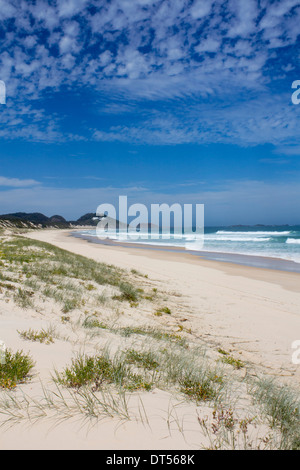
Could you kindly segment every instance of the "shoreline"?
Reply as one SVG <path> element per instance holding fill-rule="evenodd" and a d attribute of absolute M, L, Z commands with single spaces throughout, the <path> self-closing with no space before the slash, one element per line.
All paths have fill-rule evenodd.
<path fill-rule="evenodd" d="M 41 249 L 45 260 L 56 262 L 60 272 L 54 277 L 45 271 L 34 288 L 35 279 L 30 279 L 34 304 L 28 308 L 16 305 L 12 297 L 4 296 L 1 301 L 1 339 L 9 348 L 31 354 L 36 362 L 35 374 L 31 382 L 22 384 L 15 396 L 21 398 L 24 391 L 31 400 L 31 413 L 35 413 L 35 402 L 43 397 L 44 385 L 48 395 L 57 392 L 50 379 L 54 369 L 60 372 L 81 354 L 95 354 L 107 349 L 116 360 L 120 351 L 151 352 L 158 361 L 166 360 L 163 371 L 185 373 L 188 367 L 209 374 L 211 385 L 225 387 L 219 408 L 233 406 L 236 417 L 240 420 L 249 416 L 260 416 L 260 412 L 252 401 L 251 385 L 265 379 L 274 379 L 277 384 L 290 386 L 294 390 L 299 390 L 300 366 L 292 363 L 292 343 L 300 338 L 300 299 L 299 276 L 295 273 L 202 259 L 189 253 L 137 248 L 95 243 L 73 236 L 70 229 L 62 230 L 51 229 L 23 233 L 26 248 L 32 239 L 49 245 L 36 244 L 31 251 L 33 257 Z M 206 436 L 199 427 L 198 415 L 213 419 L 214 401 L 191 401 L 167 381 L 162 387 L 158 384 L 150 391 L 125 392 L 131 418 L 120 426 L 117 415 L 104 417 L 100 408 L 94 426 L 88 433 L 80 426 L 74 429 L 74 422 L 80 415 L 72 414 L 74 403 L 70 400 L 70 413 L 68 420 L 50 429 L 48 419 L 60 417 L 60 401 L 45 414 L 46 418 L 30 427 L 30 433 L 20 422 L 1 433 L 2 447 L 8 449 L 25 448 L 53 448 L 130 449 L 198 449 L 206 444 Z M 93 282 L 102 269 L 100 264 L 94 272 L 94 262 L 105 264 L 107 268 L 123 275 L 119 282 L 129 282 L 134 289 L 142 288 L 142 294 L 137 303 L 120 299 L 120 285 Z M 54 344 L 48 345 L 24 340 L 18 332 L 42 329 L 54 333 Z M 80 303 L 65 316 L 59 296 L 63 289 L 69 288 L 72 296 L 80 295 Z M 259 432 L 265 437 L 267 428 L 262 424 Z M 99 326 L 88 326 L 87 320 L 94 320 Z M 144 416 L 149 420 L 149 428 L 145 427 Z M 185 424 L 183 433 L 178 427 L 181 422 Z M 57 257 L 56 261 L 48 257 L 51 252 Z M 211 382 L 211 371 L 218 380 Z M 22 286 L 28 290 L 27 277 Z M 83 262 L 84 272 L 77 271 Z M 62 388 L 63 393 L 70 398 L 69 392 Z M 152 374 L 144 369 L 145 378 Z M 38 264 L 38 277 L 42 266 Z M 164 336 L 151 336 L 150 332 Z M 141 415 L 141 402 L 145 410 Z M 110 388 L 106 399 L 110 399 Z M 167 358 L 170 352 L 171 364 Z M 234 367 L 240 363 L 242 368 Z"/>
<path fill-rule="evenodd" d="M 158 251 L 178 253 L 189 254 L 197 257 L 203 260 L 215 261 L 219 262 L 265 269 L 288 272 L 299 273 L 300 275 L 300 264 L 294 261 L 281 258 L 252 255 L 237 253 L 223 252 L 201 251 L 187 250 L 184 248 L 173 246 L 175 247 L 169 247 L 156 245 L 152 245 L 144 243 L 124 242 L 116 242 L 110 239 L 99 239 L 90 235 L 79 234 L 77 231 L 72 231 L 70 234 L 76 238 L 80 238 L 91 243 L 119 247 L 124 247 L 130 249 L 136 249 Z"/>
<path fill-rule="evenodd" d="M 184 299 L 185 310 L 184 314 L 196 335 L 210 343 L 238 353 L 241 357 L 273 375 L 291 378 L 294 383 L 294 377 L 300 378 L 300 367 L 292 363 L 292 343 L 300 338 L 300 298 L 299 277 L 297 273 L 234 264 L 203 259 L 187 253 L 140 249 L 91 242 L 72 235 L 70 230 L 56 231 L 31 232 L 25 236 L 49 243 L 71 252 L 128 270 L 137 270 L 145 274 L 158 285 Z"/>

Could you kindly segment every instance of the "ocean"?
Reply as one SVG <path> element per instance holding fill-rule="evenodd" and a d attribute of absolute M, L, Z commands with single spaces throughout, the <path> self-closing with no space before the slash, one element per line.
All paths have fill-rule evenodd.
<path fill-rule="evenodd" d="M 201 255 L 206 258 L 213 259 L 238 262 L 242 264 L 262 265 L 262 258 L 276 260 L 284 260 L 293 263 L 299 264 L 299 269 L 290 269 L 300 272 L 300 226 L 263 226 L 258 226 L 211 227 L 206 227 L 204 231 L 204 236 L 192 234 L 192 231 L 183 235 L 181 239 L 172 236 L 169 239 L 161 238 L 158 234 L 156 239 L 140 240 L 129 240 L 126 234 L 119 233 L 117 238 L 115 233 L 106 233 L 102 240 L 108 239 L 118 243 L 132 243 L 166 249 L 184 249 L 195 254 Z M 82 230 L 78 235 L 96 242 L 97 237 L 96 230 Z"/>

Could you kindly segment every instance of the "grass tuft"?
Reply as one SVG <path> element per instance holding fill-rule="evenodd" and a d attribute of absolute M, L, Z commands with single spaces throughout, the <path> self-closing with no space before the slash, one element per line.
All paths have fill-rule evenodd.
<path fill-rule="evenodd" d="M 44 343 L 48 345 L 55 342 L 53 338 L 52 333 L 50 330 L 47 331 L 43 329 L 39 332 L 30 329 L 26 331 L 18 331 L 19 335 L 25 340 L 42 343 Z"/>
<path fill-rule="evenodd" d="M 146 352 L 139 352 L 133 349 L 130 349 L 126 351 L 126 355 L 125 355 L 127 363 L 132 364 L 136 364 L 141 366 L 146 369 L 151 370 L 155 370 L 159 367 L 159 363 L 156 359 L 154 353 L 150 351 Z"/>
<path fill-rule="evenodd" d="M 18 351 L 15 353 L 9 350 L 6 350 L 4 360 L 1 361 L 0 366 L 0 388 L 9 389 L 15 388 L 18 384 L 23 383 L 30 378 L 30 372 L 34 366 L 33 361 L 29 355 L 25 355 L 22 351 Z"/>

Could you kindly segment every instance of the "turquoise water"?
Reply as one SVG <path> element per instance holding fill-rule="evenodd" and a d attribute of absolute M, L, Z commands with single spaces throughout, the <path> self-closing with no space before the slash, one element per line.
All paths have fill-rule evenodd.
<path fill-rule="evenodd" d="M 171 235 L 167 238 L 163 238 L 157 234 L 155 239 L 151 238 L 139 240 L 133 240 L 129 238 L 126 233 L 119 233 L 117 237 L 115 233 L 107 233 L 103 234 L 102 240 L 107 239 L 113 240 L 118 243 L 137 243 L 155 246 L 184 248 L 191 251 L 235 254 L 275 258 L 292 261 L 300 264 L 300 226 L 263 226 L 249 227 L 243 226 L 241 227 L 209 227 L 205 228 L 204 235 L 196 235 L 191 232 L 183 235 L 181 239 L 175 238 Z M 83 230 L 80 234 L 93 238 L 98 238 L 95 230 Z"/>

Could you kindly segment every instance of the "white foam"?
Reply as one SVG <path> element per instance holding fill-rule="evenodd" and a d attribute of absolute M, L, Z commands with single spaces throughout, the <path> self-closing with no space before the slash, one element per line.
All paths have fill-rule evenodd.
<path fill-rule="evenodd" d="M 288 238 L 286 241 L 287 244 L 300 244 L 300 239 L 298 239 Z"/>
<path fill-rule="evenodd" d="M 255 231 L 257 232 L 247 231 L 243 232 L 239 231 L 221 231 L 223 230 L 215 232 L 218 234 L 226 234 L 244 236 L 259 236 L 259 235 L 263 236 L 267 235 L 278 236 L 285 236 L 291 234 L 291 231 L 281 231 L 283 232 L 275 231 Z"/>
<path fill-rule="evenodd" d="M 249 238 L 241 237 L 211 237 L 205 236 L 205 240 L 209 241 L 207 242 L 214 241 L 220 241 L 239 242 L 266 242 L 271 240 L 271 238 L 263 238 L 253 237 L 255 238 L 247 237 Z"/>

